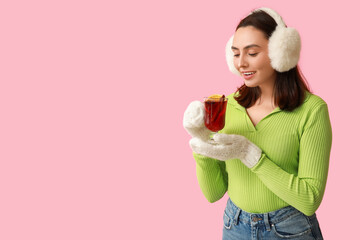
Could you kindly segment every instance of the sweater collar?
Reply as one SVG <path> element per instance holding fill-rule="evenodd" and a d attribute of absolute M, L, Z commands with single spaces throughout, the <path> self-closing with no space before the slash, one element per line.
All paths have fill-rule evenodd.
<path fill-rule="evenodd" d="M 230 104 L 232 105 L 237 109 L 245 113 L 246 113 L 246 108 L 242 106 L 234 99 L 235 93 L 230 94 L 227 98 L 228 98 L 228 104 Z M 308 101 L 308 100 L 311 95 L 311 93 L 307 91 L 305 93 L 304 102 Z M 284 111 L 282 110 L 278 107 L 277 107 L 271 112 L 274 113 L 280 111 Z"/>

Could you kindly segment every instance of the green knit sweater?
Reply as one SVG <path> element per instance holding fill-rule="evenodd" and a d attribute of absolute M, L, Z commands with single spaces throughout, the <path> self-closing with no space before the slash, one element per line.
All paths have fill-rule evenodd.
<path fill-rule="evenodd" d="M 234 98 L 234 93 L 228 96 L 225 128 L 220 132 L 230 134 L 239 134 L 246 137 L 264 151 L 259 161 L 253 168 L 249 169 L 238 159 L 233 159 L 225 161 L 221 161 L 193 153 L 196 163 L 197 178 L 202 191 L 209 202 L 214 202 L 222 198 L 226 192 L 236 205 L 247 212 L 258 213 L 270 212 L 290 205 L 309 216 L 315 213 L 321 202 L 324 194 L 327 177 L 332 138 L 332 134 L 327 105 L 321 98 L 308 92 L 303 104 L 291 112 L 277 108 L 264 118 L 255 127 L 248 116 L 245 108 L 238 104 Z"/>

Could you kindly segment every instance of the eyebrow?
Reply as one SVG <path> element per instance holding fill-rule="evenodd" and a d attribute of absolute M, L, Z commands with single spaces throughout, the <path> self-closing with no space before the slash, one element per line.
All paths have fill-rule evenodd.
<path fill-rule="evenodd" d="M 246 46 L 243 48 L 244 50 L 247 49 L 254 47 L 257 47 L 262 48 L 260 46 L 255 44 L 251 44 L 251 45 Z M 230 48 L 234 50 L 239 50 L 239 49 L 233 46 Z"/>

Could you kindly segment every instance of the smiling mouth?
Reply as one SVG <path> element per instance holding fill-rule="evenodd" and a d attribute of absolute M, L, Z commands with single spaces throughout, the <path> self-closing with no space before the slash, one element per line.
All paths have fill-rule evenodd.
<path fill-rule="evenodd" d="M 254 72 L 243 72 L 243 75 L 246 76 L 250 76 L 254 74 L 255 74 L 255 70 Z"/>

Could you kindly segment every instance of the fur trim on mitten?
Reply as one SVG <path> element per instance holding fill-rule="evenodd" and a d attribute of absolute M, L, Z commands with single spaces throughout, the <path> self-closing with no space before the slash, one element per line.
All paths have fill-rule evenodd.
<path fill-rule="evenodd" d="M 205 141 L 209 140 L 211 132 L 211 131 L 206 128 L 204 122 L 205 110 L 204 103 L 203 103 L 199 101 L 194 101 L 189 104 L 189 105 L 185 111 L 183 119 L 183 125 L 185 129 L 192 137 L 201 139 Z"/>

